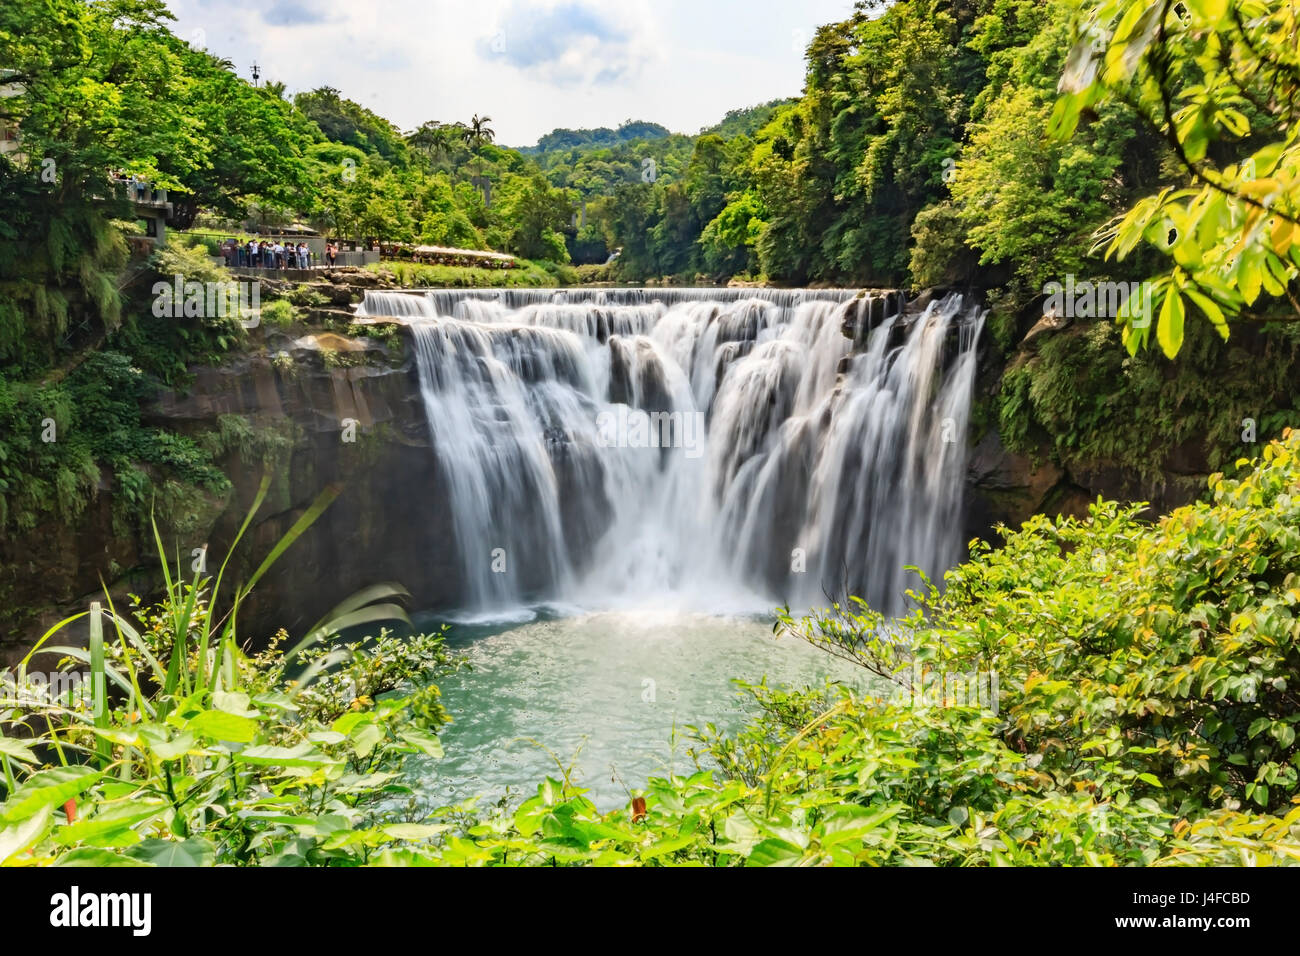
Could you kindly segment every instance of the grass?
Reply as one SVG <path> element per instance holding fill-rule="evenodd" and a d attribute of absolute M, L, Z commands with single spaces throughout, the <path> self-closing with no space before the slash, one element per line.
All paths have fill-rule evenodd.
<path fill-rule="evenodd" d="M 394 275 L 404 288 L 552 287 L 573 285 L 580 281 L 577 270 L 567 264 L 519 259 L 517 268 L 504 269 L 418 264 L 388 260 L 366 266 L 368 270 L 375 272 L 385 271 Z"/>
<path fill-rule="evenodd" d="M 396 584 L 373 584 L 342 602 L 287 651 L 282 630 L 265 651 L 250 655 L 236 631 L 239 607 L 265 572 L 339 494 L 332 486 L 318 497 L 245 582 L 222 591 L 230 554 L 212 576 L 201 564 L 187 583 L 178 554 L 173 566 L 154 527 L 165 585 L 161 603 L 118 609 L 109 598 L 51 627 L 0 692 L 0 865 L 360 865 L 384 847 L 417 843 L 444 828 L 405 825 L 409 811 L 390 806 L 406 754 L 442 755 L 435 732 L 448 719 L 435 686 L 421 679 L 458 664 L 443 651 L 441 634 L 393 638 L 385 628 L 373 640 L 338 642 L 343 632 L 386 622 L 410 623 L 397 601 L 410 596 Z M 87 667 L 85 682 L 33 682 L 28 666 L 37 652 Z M 90 629 L 87 647 L 48 643 L 83 617 Z M 231 548 L 237 546 L 269 491 L 265 478 Z"/>

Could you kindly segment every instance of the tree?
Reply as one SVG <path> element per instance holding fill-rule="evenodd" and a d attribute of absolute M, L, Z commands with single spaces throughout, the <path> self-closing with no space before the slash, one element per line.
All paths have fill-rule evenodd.
<path fill-rule="evenodd" d="M 190 119 L 202 141 L 192 156 L 184 157 L 184 167 L 176 169 L 177 194 L 172 196 L 177 226 L 188 227 L 200 207 L 233 219 L 243 218 L 251 204 L 287 207 L 309 205 L 313 181 L 308 175 L 304 155 L 315 135 L 309 123 L 270 86 L 256 89 L 232 71 L 229 63 L 175 42 L 187 79 L 178 109 Z"/>
<path fill-rule="evenodd" d="M 493 143 L 495 139 L 494 130 L 488 125 L 491 121 L 491 117 L 474 114 L 469 124 L 463 128 L 462 135 L 463 141 L 476 157 L 476 178 L 482 182 L 482 161 L 481 152 L 483 145 Z M 484 194 L 486 200 L 487 188 L 484 184 Z"/>
<path fill-rule="evenodd" d="M 718 275 L 730 275 L 743 271 L 751 271 L 757 267 L 756 244 L 765 224 L 760 200 L 753 190 L 746 190 L 732 199 L 704 229 L 699 240 L 706 269 Z"/>
<path fill-rule="evenodd" d="M 334 141 L 354 146 L 367 152 L 376 152 L 387 161 L 403 167 L 408 163 L 407 147 L 398 129 L 390 122 L 357 103 L 342 97 L 339 90 L 329 87 L 321 87 L 313 91 L 297 94 L 293 104 L 317 126 L 324 136 Z"/>
<path fill-rule="evenodd" d="M 437 163 L 448 160 L 454 153 L 457 146 L 464 141 L 464 125 L 459 123 L 445 124 L 438 121 L 427 121 L 419 127 L 405 136 L 406 142 L 413 148 L 423 153 L 431 169 Z"/>
<path fill-rule="evenodd" d="M 507 250 L 526 258 L 539 258 L 563 262 L 568 260 L 568 253 L 561 232 L 567 226 L 573 209 L 571 201 L 563 191 L 551 187 L 540 174 L 535 173 L 527 177 L 509 177 L 502 185 L 502 200 L 493 210 L 499 229 L 505 231 Z"/>
<path fill-rule="evenodd" d="M 158 121 L 180 113 L 183 64 L 166 23 L 171 15 L 155 0 L 131 0 L 91 5 L 73 0 L 36 0 L 30 3 L 0 5 L 0 56 L 8 95 L 0 98 L 0 118 L 19 126 L 22 151 L 0 158 L 0 359 L 7 368 L 33 370 L 45 366 L 77 337 L 97 336 L 117 326 L 122 317 L 118 278 L 126 253 L 122 231 L 111 222 L 129 214 L 109 173 L 122 170 L 172 189 L 197 168 L 203 140 L 193 121 Z"/>
<path fill-rule="evenodd" d="M 917 241 L 913 251 L 914 280 L 922 283 L 949 272 L 967 253 L 942 248 L 951 237 L 977 251 L 980 265 L 1005 267 L 1019 302 L 1036 298 L 1048 281 L 1064 282 L 1067 274 L 1096 274 L 1105 264 L 1090 252 L 1093 233 L 1138 194 L 1135 190 L 1147 166 L 1158 167 L 1159 145 L 1150 135 L 1140 135 L 1131 110 L 1118 102 L 1101 110 L 1086 131 L 1070 142 L 1054 141 L 1045 134 L 1060 72 L 1071 41 L 1077 0 L 1027 6 L 1019 0 L 1001 0 L 997 8 L 977 23 L 972 45 L 989 59 L 998 82 L 979 97 L 961 154 L 947 161 L 946 182 L 953 201 L 947 215 L 919 216 L 911 232 Z"/>
<path fill-rule="evenodd" d="M 697 139 L 686 174 L 685 187 L 694 215 L 699 223 L 704 224 L 712 220 L 721 210 L 726 202 L 730 158 L 727 152 L 725 141 L 717 134 L 706 134 Z"/>
<path fill-rule="evenodd" d="M 1300 62 L 1293 53 L 1298 14 L 1294 4 L 1233 0 L 1105 0 L 1087 6 L 1061 82 L 1061 96 L 1052 115 L 1052 131 L 1063 139 L 1075 134 L 1087 116 L 1111 102 L 1126 102 L 1161 136 L 1183 172 L 1182 181 L 1142 199 L 1101 236 L 1108 255 L 1122 260 L 1143 244 L 1164 255 L 1164 271 L 1152 280 L 1156 341 L 1170 357 L 1180 351 L 1188 308 L 1199 311 L 1226 340 L 1229 320 L 1260 302 L 1262 314 L 1276 318 L 1277 310 L 1261 302 L 1261 296 L 1285 297 L 1289 306 L 1281 313 L 1294 321 L 1300 314 L 1300 306 L 1291 290 L 1300 262 L 1300 147 L 1297 136 L 1300 125 Z M 1124 340 L 1131 353 L 1149 343 L 1152 323 L 1127 322 Z"/>

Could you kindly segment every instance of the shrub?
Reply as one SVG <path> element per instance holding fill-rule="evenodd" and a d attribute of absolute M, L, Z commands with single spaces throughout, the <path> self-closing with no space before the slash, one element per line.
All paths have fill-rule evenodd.
<path fill-rule="evenodd" d="M 277 299 L 261 306 L 260 314 L 263 322 L 271 326 L 279 328 L 286 328 L 292 325 L 294 321 L 294 308 L 288 299 Z"/>
<path fill-rule="evenodd" d="M 235 642 L 237 610 L 259 577 L 332 499 L 333 491 L 316 502 L 225 607 L 218 608 L 225 562 L 214 578 L 199 570 L 189 583 L 173 577 L 164 558 L 165 594 L 157 605 L 144 606 L 135 598 L 131 616 L 98 605 L 55 626 L 47 639 L 77 619 L 89 619 L 89 648 L 41 647 L 87 666 L 89 692 L 49 693 L 49 685 L 28 685 L 25 660 L 16 681 L 0 689 L 0 730 L 4 802 L 0 804 L 0 862 L 77 865 L 358 864 L 389 844 L 427 839 L 440 828 L 410 824 L 392 801 L 406 791 L 397 780 L 401 761 L 409 753 L 441 754 L 435 731 L 448 719 L 433 684 L 414 686 L 411 679 L 455 666 L 437 634 L 399 641 L 383 630 L 375 641 L 326 646 L 323 641 L 351 627 L 406 617 L 399 605 L 383 602 L 406 593 L 390 585 L 373 586 L 343 603 L 288 651 L 282 631 L 261 654 L 248 655 Z M 240 535 L 267 493 L 265 480 Z"/>

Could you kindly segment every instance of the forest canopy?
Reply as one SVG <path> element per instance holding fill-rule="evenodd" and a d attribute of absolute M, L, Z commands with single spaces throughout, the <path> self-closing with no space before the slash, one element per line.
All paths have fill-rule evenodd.
<path fill-rule="evenodd" d="M 159 0 L 37 0 L 0 11 L 0 61 L 8 64 L 0 118 L 20 129 L 24 150 L 0 160 L 5 230 L 0 277 L 15 292 L 0 314 L 0 351 L 13 357 L 20 317 L 58 334 L 77 300 L 101 324 L 119 321 L 105 277 L 114 270 L 109 173 L 117 170 L 169 189 L 178 226 L 245 220 L 273 227 L 301 220 L 341 237 L 488 249 L 576 264 L 613 263 L 611 278 L 625 282 L 758 280 L 787 285 L 965 286 L 998 290 L 1010 308 L 1022 308 L 1066 276 L 1154 281 L 1158 321 L 1128 327 L 1130 350 L 1156 340 L 1169 355 L 1179 350 L 1185 316 L 1201 316 L 1221 331 L 1241 311 L 1293 314 L 1284 292 L 1293 275 L 1294 60 L 1267 53 L 1290 28 L 1291 7 L 1249 0 L 1182 3 L 1063 0 L 862 0 L 848 19 L 819 28 L 806 50 L 807 70 L 802 96 L 734 110 L 709 129 L 686 135 L 646 120 L 628 119 L 615 128 L 557 129 L 522 150 L 499 145 L 489 116 L 432 119 L 405 131 L 330 86 L 287 96 L 282 84 L 255 85 L 237 75 L 230 64 L 173 36 L 168 11 Z M 14 257 L 13 238 L 49 235 L 50 257 Z"/>

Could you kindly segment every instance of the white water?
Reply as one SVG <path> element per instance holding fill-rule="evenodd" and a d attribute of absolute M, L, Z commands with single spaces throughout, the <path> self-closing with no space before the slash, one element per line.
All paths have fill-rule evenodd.
<path fill-rule="evenodd" d="M 904 589 L 919 582 L 904 566 L 916 565 L 936 580 L 959 556 L 966 431 L 982 313 L 953 295 L 916 316 L 886 316 L 885 300 L 857 299 L 851 290 L 621 290 L 597 291 L 509 290 L 367 293 L 361 314 L 402 316 L 413 328 L 422 393 L 437 461 L 448 488 L 457 541 L 436 543 L 455 550 L 465 575 L 464 613 L 499 617 L 541 601 L 590 608 L 760 612 L 784 602 L 801 609 L 856 593 L 884 611 L 900 611 Z M 610 431 L 610 422 L 629 423 L 628 409 L 670 414 L 659 447 L 646 447 L 644 430 Z M 846 316 L 878 317 L 856 344 L 840 331 Z"/>

